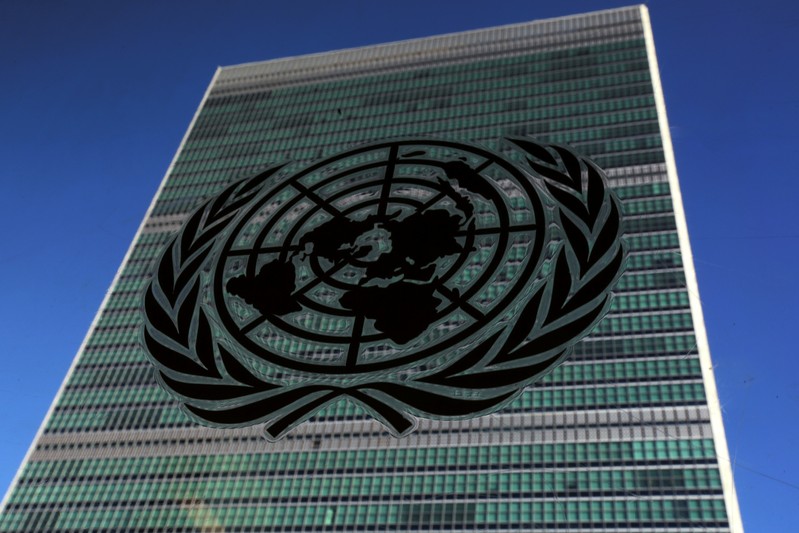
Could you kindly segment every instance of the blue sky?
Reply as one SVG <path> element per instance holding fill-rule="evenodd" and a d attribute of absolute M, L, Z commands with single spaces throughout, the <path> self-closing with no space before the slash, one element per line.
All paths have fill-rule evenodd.
<path fill-rule="evenodd" d="M 350 47 L 616 7 L 628 2 L 540 1 L 379 2 L 371 1 L 308 2 L 160 2 L 18 1 L 0 0 L 0 181 L 0 276 L 3 297 L 0 306 L 0 394 L 5 430 L 0 433 L 0 488 L 6 490 L 75 354 L 217 66 Z M 799 359 L 793 334 L 799 325 L 799 242 L 797 164 L 799 9 L 793 1 L 723 2 L 652 1 L 649 5 L 699 283 L 744 522 L 748 531 L 783 531 L 799 518 Z"/>

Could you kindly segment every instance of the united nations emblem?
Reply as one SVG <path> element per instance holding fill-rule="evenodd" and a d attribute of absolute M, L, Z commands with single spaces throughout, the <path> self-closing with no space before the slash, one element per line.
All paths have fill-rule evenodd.
<path fill-rule="evenodd" d="M 620 237 L 620 203 L 608 186 L 603 172 L 591 161 L 564 147 L 511 137 L 501 154 L 473 144 L 427 139 L 401 139 L 362 146 L 303 167 L 275 166 L 252 178 L 234 183 L 194 211 L 165 249 L 144 295 L 142 341 L 163 387 L 181 402 L 185 411 L 199 422 L 219 428 L 265 423 L 266 438 L 277 439 L 327 405 L 344 398 L 362 407 L 397 437 L 413 431 L 417 416 L 436 419 L 477 417 L 500 409 L 531 383 L 558 365 L 609 310 L 611 288 L 622 272 L 625 253 Z"/>

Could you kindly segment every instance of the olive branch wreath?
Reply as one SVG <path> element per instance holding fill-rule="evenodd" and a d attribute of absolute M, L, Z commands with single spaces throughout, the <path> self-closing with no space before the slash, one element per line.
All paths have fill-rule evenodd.
<path fill-rule="evenodd" d="M 467 352 L 442 368 L 421 372 L 403 381 L 385 378 L 346 386 L 320 382 L 285 384 L 257 375 L 241 362 L 216 335 L 200 300 L 200 275 L 218 238 L 240 210 L 257 196 L 281 166 L 271 168 L 257 176 L 234 183 L 196 210 L 166 247 L 158 263 L 158 269 L 144 291 L 145 324 L 142 329 L 142 344 L 156 368 L 159 384 L 182 402 L 183 409 L 194 419 L 220 427 L 237 427 L 266 421 L 265 436 L 274 441 L 336 399 L 344 396 L 361 405 L 398 437 L 413 431 L 417 420 L 408 413 L 428 418 L 460 418 L 493 412 L 520 394 L 527 385 L 553 368 L 571 352 L 573 345 L 590 331 L 609 309 L 611 296 L 608 291 L 623 272 L 625 249 L 621 236 L 621 212 L 619 199 L 610 191 L 603 173 L 594 163 L 564 147 L 520 138 L 509 138 L 525 159 L 527 172 L 541 180 L 555 204 L 556 221 L 563 237 L 552 257 L 550 274 L 534 288 L 532 296 L 506 327 L 474 342 Z"/>

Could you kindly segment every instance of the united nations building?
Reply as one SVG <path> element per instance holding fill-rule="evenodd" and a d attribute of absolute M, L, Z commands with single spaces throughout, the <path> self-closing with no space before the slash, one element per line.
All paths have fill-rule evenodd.
<path fill-rule="evenodd" d="M 637 6 L 366 47 L 218 68 L 62 387 L 2 503 L 0 532 L 534 531 L 743 533 L 686 225 L 648 10 Z"/>

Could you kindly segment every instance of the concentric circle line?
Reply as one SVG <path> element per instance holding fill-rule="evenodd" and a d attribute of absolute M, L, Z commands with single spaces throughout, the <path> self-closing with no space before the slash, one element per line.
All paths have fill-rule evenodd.
<path fill-rule="evenodd" d="M 302 305 L 310 310 L 322 313 L 326 313 L 331 315 L 345 317 L 351 317 L 354 315 L 347 310 L 330 307 L 325 306 L 309 297 L 305 294 L 301 294 L 297 297 L 297 301 Z"/>
<path fill-rule="evenodd" d="M 398 144 L 392 144 L 390 148 L 389 154 L 384 175 L 380 197 L 380 201 L 377 212 L 378 216 L 385 216 L 387 209 L 389 200 L 391 193 L 391 183 L 393 179 L 396 165 L 396 161 L 398 150 Z"/>
<path fill-rule="evenodd" d="M 284 246 L 278 246 L 258 248 L 235 250 L 228 251 L 226 255 L 231 256 L 251 255 L 253 254 L 258 255 L 263 254 L 278 253 L 288 251 L 300 251 L 302 248 L 298 245 L 288 245 Z"/>
<path fill-rule="evenodd" d="M 506 228 L 496 227 L 477 228 L 470 234 L 477 235 L 481 235 L 492 234 L 502 232 L 514 232 L 529 231 L 537 229 L 537 224 L 526 224 L 524 225 L 510 226 Z M 462 230 L 455 233 L 456 236 L 463 236 L 469 234 L 470 232 L 466 230 Z"/>

